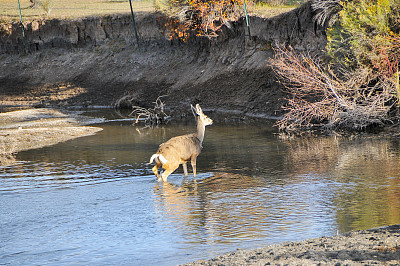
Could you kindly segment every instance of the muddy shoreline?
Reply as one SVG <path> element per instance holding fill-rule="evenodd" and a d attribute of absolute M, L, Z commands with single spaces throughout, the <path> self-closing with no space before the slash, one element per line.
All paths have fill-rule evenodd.
<path fill-rule="evenodd" d="M 400 225 L 394 225 L 385 227 L 351 232 L 336 236 L 319 238 L 268 246 L 262 248 L 251 250 L 239 250 L 219 256 L 215 258 L 207 260 L 201 260 L 183 265 L 189 266 L 206 265 L 400 265 Z"/>
<path fill-rule="evenodd" d="M 92 135 L 102 130 L 100 127 L 86 126 L 90 124 L 102 123 L 102 119 L 92 118 L 80 115 L 80 112 L 64 111 L 46 108 L 40 109 L 30 109 L 0 113 L 0 165 L 10 165 L 15 163 L 15 154 L 21 151 L 39 148 L 52 145 L 69 140 L 81 137 Z"/>

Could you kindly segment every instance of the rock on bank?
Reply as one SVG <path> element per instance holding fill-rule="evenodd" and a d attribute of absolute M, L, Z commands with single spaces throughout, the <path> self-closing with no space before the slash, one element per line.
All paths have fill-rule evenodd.
<path fill-rule="evenodd" d="M 281 114 L 280 106 L 285 95 L 280 86 L 275 80 L 273 71 L 267 65 L 267 61 L 273 54 L 273 46 L 277 43 L 291 45 L 297 50 L 317 52 L 324 47 L 326 40 L 323 30 L 316 28 L 312 20 L 311 6 L 307 3 L 297 9 L 270 19 L 250 17 L 251 37 L 246 36 L 247 28 L 243 19 L 232 23 L 232 27 L 223 29 L 219 37 L 211 40 L 203 37 L 192 37 L 186 42 L 166 38 L 165 18 L 160 14 L 154 13 L 138 14 L 137 23 L 140 39 L 140 51 L 137 47 L 131 19 L 128 15 L 86 18 L 73 21 L 51 20 L 26 22 L 26 40 L 22 39 L 21 28 L 16 24 L 1 24 L 0 33 L 0 105 L 111 105 L 125 94 L 130 94 L 136 104 L 146 107 L 151 106 L 158 96 L 165 95 L 164 101 L 167 106 L 176 110 L 195 102 L 200 103 L 209 108 L 233 110 L 248 114 L 263 114 L 267 116 L 276 116 Z"/>

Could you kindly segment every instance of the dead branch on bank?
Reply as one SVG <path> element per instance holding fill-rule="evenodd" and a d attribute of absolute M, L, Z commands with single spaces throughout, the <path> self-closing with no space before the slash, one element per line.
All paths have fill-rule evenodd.
<path fill-rule="evenodd" d="M 277 48 L 275 58 L 271 59 L 269 62 L 277 74 L 282 84 L 284 84 L 291 96 L 287 101 L 287 105 L 283 107 L 287 112 L 281 120 L 277 122 L 280 130 L 291 131 L 314 128 L 340 129 L 363 130 L 369 127 L 382 125 L 389 120 L 388 114 L 392 106 L 389 103 L 393 97 L 391 86 L 388 86 L 387 82 L 377 82 L 371 87 L 363 87 L 364 84 L 368 84 L 367 80 L 371 73 L 348 73 L 339 78 L 329 67 L 325 69 L 321 66 L 320 62 L 312 58 L 308 55 L 298 54 L 292 49 L 281 48 Z"/>
<path fill-rule="evenodd" d="M 143 122 L 146 127 L 150 126 L 159 125 L 166 122 L 170 117 L 165 111 L 165 103 L 160 99 L 168 95 L 159 96 L 154 103 L 154 108 L 147 108 L 139 106 L 135 104 L 136 100 L 136 95 L 126 95 L 117 101 L 115 105 L 116 109 L 121 109 L 130 108 L 131 112 L 124 117 L 135 118 L 134 124 L 138 124 L 139 122 Z"/>
<path fill-rule="evenodd" d="M 156 99 L 154 108 L 145 108 L 138 106 L 132 106 L 132 111 L 129 116 L 133 116 L 136 117 L 135 124 L 139 123 L 140 121 L 144 121 L 145 125 L 149 125 L 152 126 L 161 124 L 165 122 L 170 116 L 165 113 L 165 105 L 161 100 L 161 98 L 166 96 L 165 94 L 164 96 L 160 96 Z"/>

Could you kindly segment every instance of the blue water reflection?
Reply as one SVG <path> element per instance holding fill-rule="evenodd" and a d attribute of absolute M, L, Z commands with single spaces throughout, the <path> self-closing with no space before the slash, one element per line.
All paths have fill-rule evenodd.
<path fill-rule="evenodd" d="M 128 123 L 103 123 L 104 130 L 96 135 L 61 143 L 55 146 L 19 153 L 16 165 L 0 167 L 0 244 L 0 264 L 22 265 L 117 264 L 146 265 L 172 265 L 210 257 L 239 248 L 254 248 L 269 244 L 326 236 L 353 230 L 400 223 L 400 141 L 378 137 L 358 138 L 314 137 L 290 139 L 278 137 L 270 126 L 257 123 L 225 124 L 217 123 L 207 128 L 203 151 L 198 158 L 198 178 L 184 178 L 181 169 L 170 176 L 167 184 L 158 183 L 146 163 L 159 144 L 170 137 L 192 131 L 194 123 L 173 123 L 164 127 L 138 131 Z"/>

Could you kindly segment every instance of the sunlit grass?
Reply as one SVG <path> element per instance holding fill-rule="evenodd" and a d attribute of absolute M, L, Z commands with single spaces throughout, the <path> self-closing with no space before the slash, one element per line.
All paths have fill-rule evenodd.
<path fill-rule="evenodd" d="M 47 14 L 44 8 L 38 5 L 34 8 L 30 8 L 31 2 L 28 0 L 20 0 L 21 10 L 22 16 L 24 20 L 30 20 L 39 18 L 44 19 L 58 18 L 61 19 L 69 19 L 86 17 L 91 16 L 103 16 L 113 14 L 126 14 L 130 13 L 129 0 L 49 0 L 49 12 Z M 295 8 L 297 6 L 275 6 L 263 4 L 251 4 L 249 1 L 248 6 L 248 11 L 249 15 L 254 15 L 264 17 L 272 17 L 289 11 Z M 18 0 L 0 0 L 0 15 L 1 21 L 19 21 Z M 155 11 L 154 5 L 152 0 L 142 0 L 140 1 L 132 1 L 134 12 L 151 12 Z"/>
<path fill-rule="evenodd" d="M 49 5 L 50 11 L 48 16 L 44 10 L 45 9 L 38 5 L 34 8 L 29 7 L 31 4 L 29 0 L 20 0 L 21 9 L 22 15 L 25 20 L 30 20 L 36 18 L 53 18 L 68 19 L 92 16 L 103 16 L 113 14 L 126 14 L 130 13 L 129 0 L 51 0 Z M 19 20 L 18 0 L 0 0 L 0 16 L 3 21 L 12 20 L 14 21 Z M 141 1 L 132 1 L 133 8 L 135 12 L 143 11 L 144 12 L 154 12 L 153 1 L 149 0 L 143 0 Z"/>
<path fill-rule="evenodd" d="M 297 5 L 280 5 L 276 6 L 264 4 L 253 4 L 249 3 L 248 11 L 249 15 L 258 16 L 267 18 L 276 16 L 294 9 L 295 8 L 299 6 Z"/>

